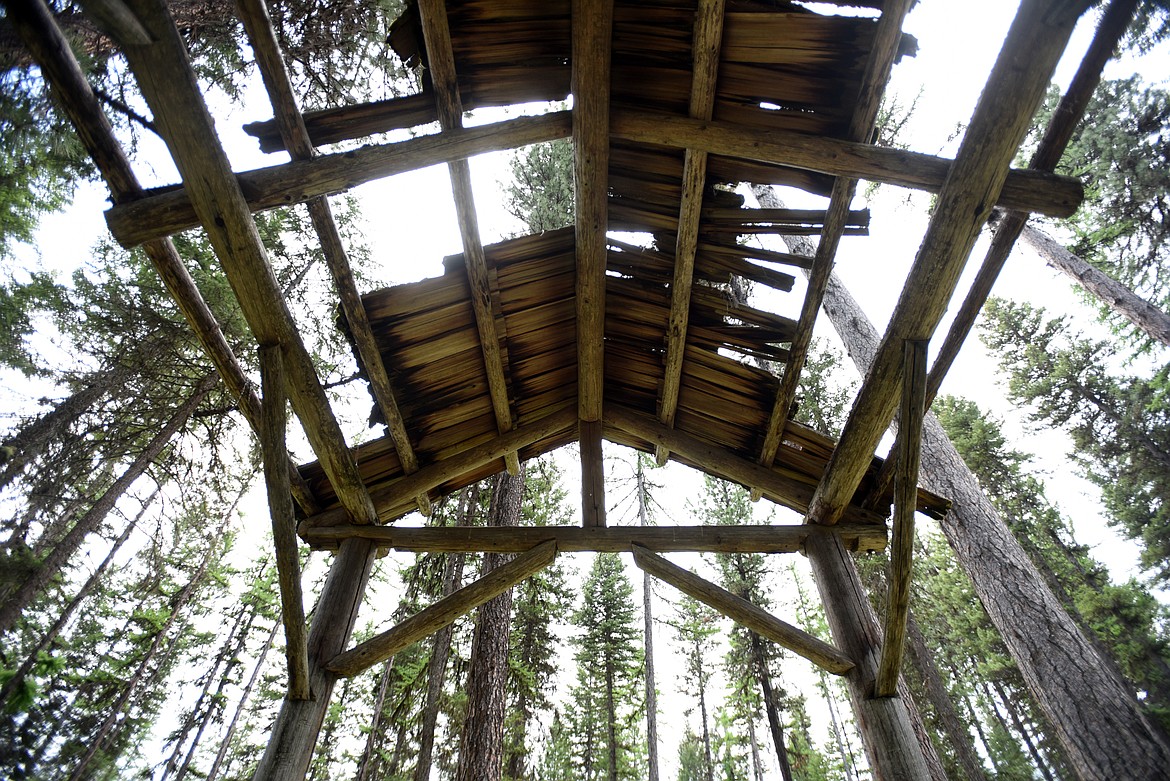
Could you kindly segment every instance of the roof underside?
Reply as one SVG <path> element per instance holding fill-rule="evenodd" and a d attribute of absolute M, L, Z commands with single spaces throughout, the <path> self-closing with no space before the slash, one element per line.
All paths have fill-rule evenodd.
<path fill-rule="evenodd" d="M 577 440 L 578 370 L 578 255 L 573 226 L 484 247 L 496 341 L 502 358 L 511 426 L 501 427 L 491 399 L 490 382 L 463 254 L 446 259 L 443 276 L 365 294 L 364 306 L 420 467 L 490 444 L 503 430 L 530 428 L 561 414 L 567 422 L 518 447 L 519 458 L 530 458 Z M 747 464 L 759 460 L 790 346 L 800 327 L 796 321 L 734 301 L 725 288 L 737 278 L 780 291 L 791 290 L 796 268 L 812 261 L 738 244 L 739 237 L 758 232 L 805 234 L 820 232 L 825 213 L 744 209 L 743 198 L 726 187 L 741 182 L 792 185 L 822 196 L 832 192 L 833 177 L 809 171 L 711 154 L 706 163 L 674 431 L 698 448 L 712 448 Z M 604 437 L 652 453 L 658 445 L 632 420 L 654 422 L 661 411 L 686 155 L 683 150 L 610 137 L 607 188 L 608 229 L 650 234 L 650 249 L 608 237 L 604 281 Z M 790 3 L 733 1 L 726 8 L 710 119 L 748 128 L 786 131 L 847 140 L 877 23 L 874 18 L 820 15 Z M 570 6 L 565 2 L 483 0 L 450 5 L 447 16 L 462 109 L 567 99 L 572 71 Z M 615 114 L 625 109 L 684 118 L 692 116 L 695 2 L 616 2 L 613 21 L 610 106 Z M 834 442 L 790 420 L 771 468 L 788 481 L 782 490 L 763 489 L 768 497 L 803 513 L 827 465 Z M 358 466 L 384 522 L 414 510 L 415 500 L 392 489 L 406 473 L 389 436 L 355 449 Z M 429 67 L 423 97 L 389 101 L 380 112 L 378 129 L 436 120 Z M 394 28 L 390 41 L 406 61 L 428 63 L 416 5 L 412 3 Z M 500 458 L 449 475 L 427 491 L 433 499 L 503 469 Z M 315 463 L 301 469 L 326 511 L 338 503 L 325 474 Z M 692 450 L 671 448 L 671 457 L 721 477 L 729 476 Z M 843 519 L 884 524 L 876 514 L 850 506 Z M 864 233 L 869 214 L 851 212 L 845 233 Z M 946 503 L 923 492 L 919 508 L 939 516 Z M 871 491 L 878 458 L 857 492 L 857 503 Z M 318 139 L 328 136 L 309 117 L 308 126 Z M 912 51 L 915 43 L 906 36 L 898 51 Z"/>

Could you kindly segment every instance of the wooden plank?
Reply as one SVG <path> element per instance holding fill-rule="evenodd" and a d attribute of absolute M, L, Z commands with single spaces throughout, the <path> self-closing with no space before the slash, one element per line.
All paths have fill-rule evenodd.
<path fill-rule="evenodd" d="M 606 511 L 604 499 L 604 461 L 602 449 L 602 420 L 593 421 L 579 420 L 579 440 L 582 475 L 582 526 L 589 528 L 600 528 L 606 526 Z"/>
<path fill-rule="evenodd" d="M 306 700 L 310 698 L 307 646 L 307 631 L 304 612 L 300 566 L 297 547 L 296 525 L 287 470 L 283 468 L 287 457 L 286 434 L 286 402 L 281 351 L 279 345 L 262 345 L 259 350 L 263 398 L 262 405 L 263 421 L 260 442 L 272 527 L 281 604 L 281 613 L 286 639 L 285 653 L 288 670 L 288 697 L 294 700 Z"/>
<path fill-rule="evenodd" d="M 635 543 L 655 552 L 786 553 L 802 551 L 809 535 L 838 534 L 847 549 L 858 551 L 880 551 L 886 548 L 886 529 L 884 524 L 841 523 L 829 528 L 806 524 L 725 526 L 668 526 L 648 527 L 626 526 L 587 527 L 577 526 L 511 527 L 416 527 L 347 525 L 303 527 L 303 540 L 315 549 L 332 549 L 346 539 L 357 537 L 397 551 L 435 553 L 474 552 L 520 553 L 548 540 L 556 541 L 558 552 L 629 552 Z"/>
<path fill-rule="evenodd" d="M 499 433 L 504 435 L 514 427 L 501 342 L 502 317 L 498 322 L 495 313 L 499 308 L 499 295 L 492 289 L 477 219 L 468 160 L 452 160 L 448 165 L 454 196 L 457 219 L 464 251 L 464 263 L 470 286 L 470 295 L 487 377 L 489 393 Z M 440 124 L 444 132 L 462 128 L 462 108 L 447 16 L 445 0 L 419 0 L 419 11 Z M 510 473 L 519 474 L 519 464 L 516 453 L 506 455 L 506 463 Z"/>
<path fill-rule="evenodd" d="M 1128 28 L 1138 0 L 1114 0 L 1103 14 L 1094 37 L 1029 164 L 1033 170 L 1053 171 L 1082 118 L 1088 102 L 1100 80 L 1104 68 Z M 929 409 L 953 363 L 971 331 L 980 312 L 1027 222 L 1028 214 L 1008 211 L 1002 215 L 980 268 L 954 318 L 930 369 L 925 405 Z M 892 447 L 865 505 L 875 508 L 888 500 L 897 461 L 897 447 Z"/>
<path fill-rule="evenodd" d="M 418 470 L 418 461 L 410 440 L 357 287 L 343 242 L 326 195 L 308 201 L 310 217 L 332 277 L 349 330 L 367 376 L 372 391 L 404 469 L 408 474 Z M 264 0 L 237 0 L 237 9 L 254 52 L 260 72 L 274 110 L 275 120 L 293 160 L 311 159 L 314 153 Z M 426 493 L 418 497 L 419 511 L 429 516 L 430 506 Z"/>
<path fill-rule="evenodd" d="M 810 518 L 822 523 L 833 523 L 852 496 L 873 455 L 874 449 L 891 421 L 900 388 L 902 342 L 906 339 L 929 339 L 941 318 L 967 257 L 1004 184 L 1010 163 L 1024 136 L 1077 19 L 1088 2 L 1069 3 L 1058 0 L 1024 0 L 968 128 L 953 167 L 941 191 L 934 214 L 874 362 L 859 393 L 809 511 Z"/>
<path fill-rule="evenodd" d="M 827 219 L 827 212 L 823 210 L 775 208 L 708 207 L 703 209 L 703 217 L 706 222 L 714 225 L 741 226 L 753 224 L 768 224 L 794 226 L 823 226 Z M 870 209 L 851 210 L 847 216 L 847 227 L 866 228 L 870 225 Z"/>
<path fill-rule="evenodd" d="M 349 449 L 289 311 L 248 208 L 222 147 L 216 141 L 215 129 L 186 56 L 186 50 L 164 4 L 155 0 L 135 0 L 132 8 L 156 42 L 148 46 L 129 46 L 125 53 L 154 117 L 155 123 L 189 189 L 192 202 L 230 282 L 252 332 L 260 343 L 280 344 L 284 350 L 286 385 L 293 407 L 340 500 L 356 522 L 372 523 L 378 519 Z"/>
<path fill-rule="evenodd" d="M 666 336 L 666 352 L 658 415 L 660 421 L 667 426 L 673 426 L 677 409 L 687 335 L 693 277 L 706 178 L 707 152 L 688 148 L 685 155 L 674 257 L 674 273 L 671 285 L 671 304 Z M 723 27 L 725 0 L 700 0 L 696 13 L 692 49 L 692 81 L 688 116 L 694 119 L 710 120 L 713 109 Z M 660 466 L 667 461 L 668 452 L 660 447 L 656 451 L 656 459 Z"/>
<path fill-rule="evenodd" d="M 612 138 L 682 148 L 702 149 L 712 154 L 723 155 L 935 192 L 940 190 L 952 167 L 951 161 L 931 155 L 779 130 L 758 130 L 716 121 L 703 121 L 625 110 L 614 110 L 610 121 Z M 1066 217 L 1074 213 L 1083 198 L 1083 188 L 1076 178 L 1025 170 L 1011 170 L 996 203 L 1004 208 L 1036 212 L 1049 216 Z"/>
<path fill-rule="evenodd" d="M 503 458 L 506 453 L 513 452 L 539 441 L 569 430 L 577 424 L 576 410 L 566 408 L 530 423 L 523 424 L 507 434 L 449 455 L 437 462 L 423 467 L 415 473 L 401 477 L 388 485 L 372 491 L 372 498 L 379 511 L 407 504 L 420 493 L 430 491 L 447 482 L 492 462 Z M 302 530 L 315 525 L 327 526 L 345 523 L 344 511 L 333 509 L 311 516 L 302 521 Z"/>
<path fill-rule="evenodd" d="M 140 197 L 142 189 L 97 99 L 71 49 L 44 2 L 12 4 L 8 9 L 8 15 L 51 87 L 54 98 L 64 110 L 109 188 L 113 203 L 121 203 Z M 156 240 L 146 243 L 144 249 L 153 266 L 221 377 L 248 424 L 258 436 L 261 429 L 261 405 L 253 387 L 224 336 L 221 328 L 170 240 Z M 284 461 L 297 503 L 305 513 L 317 512 L 316 500 L 286 453 Z"/>
<path fill-rule="evenodd" d="M 368 103 L 326 109 L 303 113 L 303 120 L 311 142 L 315 147 L 393 130 L 425 125 L 438 120 L 433 94 L 427 92 Z M 271 153 L 287 149 L 275 119 L 245 124 L 243 130 L 258 139 L 261 151 Z"/>
<path fill-rule="evenodd" d="M 727 616 L 745 627 L 811 661 L 829 672 L 839 675 L 846 673 L 855 666 L 853 661 L 842 651 L 806 632 L 777 618 L 754 604 L 666 560 L 640 545 L 634 544 L 632 548 L 635 563 L 645 571 Z"/>
<path fill-rule="evenodd" d="M 451 624 L 461 616 L 499 595 L 552 563 L 557 555 L 556 542 L 546 541 L 435 603 L 390 629 L 333 658 L 325 667 L 332 672 L 344 677 L 351 677 L 392 656 L 416 642 Z"/>
<path fill-rule="evenodd" d="M 903 389 L 899 416 L 898 471 L 896 483 L 893 525 L 887 581 L 887 597 L 882 646 L 875 686 L 875 697 L 896 696 L 908 620 L 913 560 L 915 512 L 927 378 L 927 341 L 907 340 L 904 345 Z"/>
<path fill-rule="evenodd" d="M 561 111 L 534 117 L 523 117 L 471 128 L 442 132 L 397 143 L 367 146 L 363 148 L 236 174 L 250 210 L 257 211 L 304 202 L 314 197 L 340 193 L 376 179 L 493 151 L 514 148 L 567 137 L 571 130 L 570 111 Z M 185 186 L 112 207 L 106 214 L 108 228 L 121 245 L 127 247 L 194 227 L 200 224 Z"/>
<path fill-rule="evenodd" d="M 579 416 L 583 422 L 601 421 L 603 397 L 606 241 L 607 219 L 607 181 L 609 166 L 610 79 L 613 0 L 576 0 L 572 5 L 572 91 L 574 98 L 573 123 L 577 272 L 576 286 Z M 595 497 L 597 504 L 603 504 L 603 493 Z"/>

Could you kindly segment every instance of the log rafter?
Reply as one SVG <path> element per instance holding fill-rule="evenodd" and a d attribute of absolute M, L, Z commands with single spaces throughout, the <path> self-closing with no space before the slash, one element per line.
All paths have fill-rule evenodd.
<path fill-rule="evenodd" d="M 154 41 L 148 45 L 125 45 L 125 54 L 189 192 L 190 198 L 254 335 L 261 344 L 279 344 L 284 353 L 287 392 L 309 440 L 347 512 L 359 523 L 375 523 L 376 513 L 328 400 L 284 299 L 247 204 L 216 135 L 213 122 L 201 94 L 182 41 L 165 5 L 153 0 L 137 0 L 130 6 Z"/>
<path fill-rule="evenodd" d="M 405 472 L 410 473 L 417 471 L 419 464 L 357 288 L 346 250 L 326 196 L 319 196 L 307 201 L 310 217 L 332 276 L 345 318 L 378 406 Z M 304 123 L 264 0 L 236 0 L 240 17 L 255 54 L 261 75 L 274 110 L 274 117 L 285 145 L 294 161 L 314 158 L 315 151 Z M 416 499 L 419 510 L 426 516 L 431 511 L 428 494 L 422 493 Z"/>
<path fill-rule="evenodd" d="M 1102 16 L 1095 35 L 1029 164 L 1030 169 L 1053 172 L 1083 115 L 1089 100 L 1100 81 L 1103 70 L 1128 27 L 1138 0 L 1114 0 Z M 966 340 L 1002 269 L 1026 226 L 1029 215 L 1022 212 L 1009 211 L 1004 213 L 995 228 L 995 232 L 982 264 L 939 349 L 929 373 L 925 405 L 929 408 Z M 888 500 L 898 459 L 897 447 L 892 447 L 865 504 L 875 509 Z"/>
<path fill-rule="evenodd" d="M 810 521 L 833 524 L 850 500 L 882 434 L 891 422 L 901 383 L 901 348 L 905 339 L 929 339 L 942 316 L 976 238 L 1005 185 L 1010 164 L 1076 22 L 1089 3 L 1052 0 L 1025 0 L 1016 16 L 967 131 L 954 164 L 940 192 L 937 206 L 888 328 L 809 509 Z"/>
<path fill-rule="evenodd" d="M 760 463 L 767 466 L 773 462 L 782 440 L 789 412 L 795 400 L 800 375 L 803 370 L 811 343 L 814 324 L 824 298 L 838 247 L 849 221 L 849 208 L 856 192 L 857 180 L 851 177 L 839 177 L 834 183 L 829 206 L 824 218 L 824 228 L 809 275 L 807 292 L 803 303 L 796 336 L 790 345 L 788 357 L 767 426 L 759 458 Z M 883 9 L 868 58 L 862 85 L 847 136 L 852 141 L 859 142 L 872 134 L 882 96 L 902 39 L 901 27 L 914 0 L 898 0 Z"/>
<path fill-rule="evenodd" d="M 678 404 L 687 336 L 692 285 L 706 180 L 707 151 L 688 148 L 685 153 L 679 213 L 674 252 L 674 274 L 671 286 L 671 302 L 666 335 L 666 352 L 658 416 L 663 425 L 673 426 Z M 700 0 L 696 13 L 692 47 L 692 79 L 689 114 L 692 119 L 708 120 L 712 117 L 722 37 L 725 0 Z M 656 460 L 660 465 L 666 463 L 668 452 L 660 446 L 656 450 Z"/>
<path fill-rule="evenodd" d="M 493 290 L 480 235 L 471 181 L 469 160 L 462 158 L 448 162 L 459 229 L 464 250 L 465 266 L 471 291 L 471 300 L 483 356 L 490 397 L 499 433 L 504 434 L 512 430 L 514 424 L 508 390 L 507 371 L 500 342 L 506 341 L 502 321 L 496 318 L 498 293 Z M 461 130 L 463 109 L 459 91 L 445 0 L 418 0 L 423 34 L 439 120 L 443 131 Z M 519 461 L 515 451 L 505 454 L 506 469 L 512 474 L 519 474 Z"/>
<path fill-rule="evenodd" d="M 108 187 L 114 204 L 126 203 L 141 197 L 143 190 L 110 124 L 67 41 L 44 2 L 8 4 L 9 17 L 37 62 L 50 86 Z M 169 239 L 157 238 L 146 242 L 143 249 L 226 386 L 244 418 L 257 436 L 262 428 L 261 403 L 251 383 L 173 243 Z M 315 498 L 286 452 L 283 459 L 293 495 L 303 512 L 312 513 L 318 510 Z"/>

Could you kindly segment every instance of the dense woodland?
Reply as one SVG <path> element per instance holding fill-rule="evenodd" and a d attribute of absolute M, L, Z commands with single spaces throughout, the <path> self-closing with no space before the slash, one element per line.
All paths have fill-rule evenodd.
<path fill-rule="evenodd" d="M 4 390 L 0 410 L 0 778 L 249 779 L 286 688 L 273 549 L 254 506 L 260 458 L 250 432 L 146 258 L 101 238 L 88 258 L 35 262 L 40 220 L 63 208 L 94 172 L 5 16 L 0 22 L 0 357 Z M 503 779 L 859 780 L 871 777 L 843 683 L 686 597 L 661 591 L 617 554 L 567 556 L 497 600 L 335 690 L 309 774 L 315 779 L 472 779 L 483 766 L 501 767 Z M 1086 205 L 1071 222 L 1030 226 L 1024 241 L 1083 285 L 1099 322 L 1045 311 L 1026 300 L 994 299 L 984 311 L 978 335 L 1001 363 L 1004 393 L 1019 405 L 1029 431 L 1063 431 L 1071 467 L 1099 491 L 1102 521 L 1140 550 L 1141 575 L 1119 580 L 1083 543 L 1027 445 L 1009 441 L 1006 424 L 967 399 L 945 396 L 933 402 L 934 423 L 995 520 L 1018 542 L 1030 567 L 1156 731 L 1170 734 L 1170 617 L 1166 605 L 1170 542 L 1170 206 L 1170 99 L 1165 86 L 1135 77 L 1103 82 L 1060 167 L 1091 182 Z M 952 778 L 1077 778 L 1042 680 L 1020 667 L 1029 640 L 1006 621 L 945 524 L 920 524 L 905 675 L 945 774 Z M 384 43 L 396 0 L 336 4 L 283 0 L 270 4 L 278 35 L 306 109 L 411 93 L 419 76 L 395 63 Z M 257 214 L 260 231 L 311 351 L 356 440 L 377 435 L 364 425 L 370 399 L 334 318 L 329 276 L 309 238 L 308 214 L 299 207 Z M 651 458 L 613 448 L 607 468 L 612 517 L 631 524 L 749 524 L 776 518 L 744 488 L 691 473 L 680 479 L 700 488 L 680 507 L 678 466 L 657 470 Z M 499 475 L 440 501 L 426 523 L 438 525 L 569 525 L 578 509 L 565 477 L 569 451 L 527 463 L 519 476 Z M 724 587 L 828 640 L 828 631 L 805 560 L 798 556 L 719 554 L 682 561 Z M 493 556 L 438 554 L 381 558 L 357 639 L 412 613 L 503 562 Z M 229 107 L 255 76 L 230 2 L 173 2 L 205 88 Z M 111 120 L 129 148 L 146 147 L 153 129 L 118 54 L 70 3 L 54 4 Z M 516 152 L 504 197 L 526 233 L 572 222 L 572 179 L 566 142 Z M 819 341 L 802 378 L 799 417 L 822 433 L 836 434 L 848 411 L 864 347 L 847 333 Z M 236 350 L 258 379 L 254 344 L 205 237 L 195 230 L 176 237 L 177 248 Z M 378 261 L 363 244 L 361 203 L 337 202 L 346 243 L 364 289 L 379 284 Z M 1124 46 L 1165 56 L 1166 9 L 1149 2 Z M 869 554 L 856 560 L 878 610 L 884 597 L 885 557 Z M 306 554 L 305 591 L 315 594 L 329 554 Z M 1094 292 L 1092 276 L 1104 274 L 1146 306 Z M 749 302 L 750 287 L 732 286 L 728 301 Z M 806 237 L 794 237 L 790 252 L 813 252 Z M 1059 96 L 1056 90 L 1036 125 L 1043 128 Z M 831 307 L 849 307 L 847 291 Z"/>

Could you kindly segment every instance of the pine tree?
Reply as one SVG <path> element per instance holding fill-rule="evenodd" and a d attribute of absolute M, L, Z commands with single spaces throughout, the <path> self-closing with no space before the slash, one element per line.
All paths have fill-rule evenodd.
<path fill-rule="evenodd" d="M 717 613 L 691 597 L 683 596 L 676 605 L 674 619 L 671 623 L 675 630 L 677 640 L 683 651 L 683 677 L 686 693 L 698 699 L 703 777 L 707 781 L 713 781 L 715 766 L 713 756 L 709 709 L 710 685 L 713 668 L 710 657 L 714 645 L 713 636 L 719 632 L 719 617 Z"/>
<path fill-rule="evenodd" d="M 639 759 L 641 739 L 637 718 L 641 715 L 640 676 L 643 650 L 638 646 L 639 632 L 633 600 L 633 589 L 618 554 L 598 553 L 583 586 L 582 603 L 572 620 L 581 634 L 576 640 L 577 682 L 571 693 L 570 719 L 574 744 L 574 761 L 578 778 L 590 780 L 601 779 L 637 778 L 642 775 Z"/>

